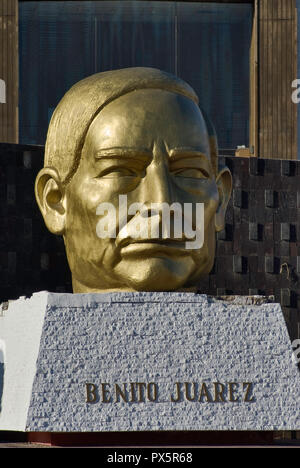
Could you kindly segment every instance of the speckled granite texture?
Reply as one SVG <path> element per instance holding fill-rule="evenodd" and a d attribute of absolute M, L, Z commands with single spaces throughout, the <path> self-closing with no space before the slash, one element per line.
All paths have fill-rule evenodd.
<path fill-rule="evenodd" d="M 40 292 L 29 298 L 12 302 L 0 321 L 10 318 L 12 326 L 19 309 L 39 318 L 41 325 L 38 332 L 32 334 L 32 340 L 36 342 L 36 351 L 32 354 L 27 375 L 31 374 L 30 397 L 27 402 L 24 430 L 31 431 L 73 432 L 88 431 L 211 430 L 300 430 L 300 373 L 292 358 L 292 348 L 280 305 L 242 298 L 228 301 L 190 293 L 120 293 L 98 294 L 64 294 Z M 7 398 L 1 403 L 17 407 L 7 396 L 10 383 L 5 374 L 10 365 L 10 346 L 6 346 L 3 395 Z M 19 336 L 30 336 L 32 325 L 24 320 Z M 22 376 L 19 372 L 17 385 L 22 393 Z M 8 339 L 0 331 L 0 344 Z M 20 360 L 27 358 L 20 353 Z M 16 403 L 18 391 L 13 398 Z"/>

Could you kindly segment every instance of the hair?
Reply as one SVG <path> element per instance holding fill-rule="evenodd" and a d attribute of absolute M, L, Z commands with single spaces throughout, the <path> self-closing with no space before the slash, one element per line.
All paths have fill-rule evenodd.
<path fill-rule="evenodd" d="M 95 118 L 107 104 L 124 95 L 139 89 L 159 89 L 180 94 L 190 99 L 198 105 L 198 98 L 194 90 L 184 81 L 166 72 L 151 68 L 136 67 L 103 72 L 92 75 L 78 82 L 66 93 L 57 106 L 53 114 L 49 125 L 45 149 L 44 167 L 53 167 L 57 170 L 63 183 L 67 184 L 76 172 L 80 162 L 82 150 L 89 127 Z M 211 160 L 214 171 L 216 171 L 217 150 L 215 146 L 216 139 L 213 127 L 205 116 L 211 149 Z"/>

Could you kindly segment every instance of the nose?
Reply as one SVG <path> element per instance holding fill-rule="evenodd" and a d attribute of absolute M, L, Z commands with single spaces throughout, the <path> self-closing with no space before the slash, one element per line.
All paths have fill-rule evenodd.
<path fill-rule="evenodd" d="M 140 187 L 140 192 L 139 196 L 141 200 L 145 205 L 149 205 L 151 203 L 172 203 L 174 194 L 174 190 L 171 177 L 168 166 L 168 157 L 160 151 L 157 151 L 150 165 L 148 166 L 146 174 Z"/>

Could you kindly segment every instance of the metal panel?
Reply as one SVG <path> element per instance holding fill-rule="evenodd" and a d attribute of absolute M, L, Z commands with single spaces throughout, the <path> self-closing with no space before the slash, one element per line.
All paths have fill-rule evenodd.
<path fill-rule="evenodd" d="M 102 1 L 94 2 L 72 1 L 64 2 L 34 1 L 29 3 L 21 1 L 20 9 L 20 142 L 28 144 L 44 144 L 50 116 L 62 96 L 72 84 L 90 74 L 106 70 L 134 66 L 151 66 L 177 74 L 193 86 L 199 97 L 201 106 L 211 118 L 216 128 L 220 147 L 233 150 L 238 146 L 249 146 L 249 52 L 253 10 L 251 2 L 236 3 L 202 2 L 146 1 Z"/>
<path fill-rule="evenodd" d="M 291 101 L 291 85 L 297 74 L 297 50 L 296 39 L 297 27 L 296 4 L 295 0 L 260 0 L 259 5 L 259 95 L 260 107 L 259 114 L 259 156 L 263 158 L 297 159 L 297 106 Z"/>
<path fill-rule="evenodd" d="M 18 143 L 18 4 L 17 0 L 1 0 L 0 5 L 0 79 L 5 81 L 6 95 L 5 102 L 0 104 L 0 142 Z"/>

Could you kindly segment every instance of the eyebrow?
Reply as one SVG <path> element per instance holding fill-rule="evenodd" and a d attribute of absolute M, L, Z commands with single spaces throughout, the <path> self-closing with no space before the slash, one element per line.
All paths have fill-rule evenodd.
<path fill-rule="evenodd" d="M 209 163 L 210 161 L 208 157 L 200 150 L 196 148 L 175 148 L 171 150 L 170 149 L 169 155 L 171 160 L 185 159 L 190 158 L 197 157 L 204 160 L 204 161 Z"/>
<path fill-rule="evenodd" d="M 95 155 L 95 160 L 104 159 L 110 159 L 116 158 L 129 157 L 133 159 L 145 160 L 152 159 L 152 154 L 151 150 L 128 147 L 113 147 L 111 148 L 106 148 L 98 150 Z"/>

